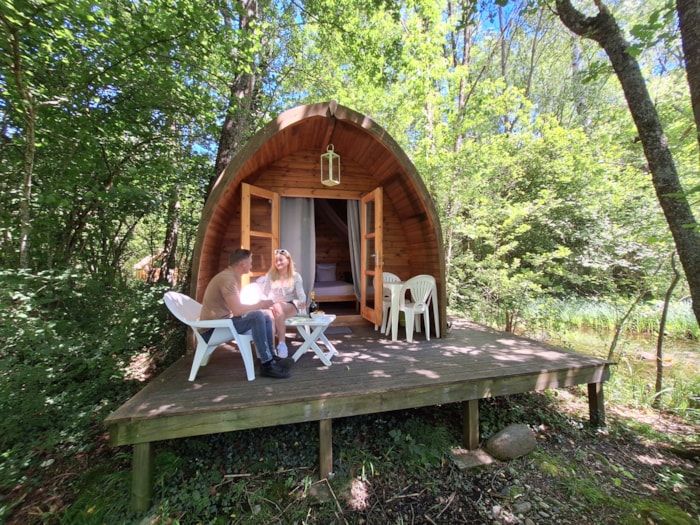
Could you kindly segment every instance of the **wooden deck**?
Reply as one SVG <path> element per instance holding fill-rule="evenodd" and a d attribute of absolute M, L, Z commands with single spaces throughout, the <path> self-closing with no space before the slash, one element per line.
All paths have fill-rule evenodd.
<path fill-rule="evenodd" d="M 464 320 L 454 320 L 451 332 L 441 339 L 426 341 L 423 333 L 412 343 L 407 343 L 401 330 L 399 342 L 392 342 L 368 325 L 351 327 L 352 333 L 329 333 L 328 337 L 339 352 L 331 367 L 324 366 L 313 352 L 306 352 L 292 369 L 292 378 L 283 380 L 258 377 L 254 382 L 247 382 L 242 360 L 237 352 L 222 348 L 214 353 L 208 366 L 201 368 L 195 382 L 187 381 L 192 355 L 183 357 L 107 418 L 111 445 L 134 445 L 132 503 L 136 510 L 146 510 L 151 503 L 152 441 L 292 423 L 320 421 L 320 478 L 332 471 L 332 418 L 456 402 L 463 402 L 464 446 L 472 450 L 479 445 L 478 400 L 482 398 L 584 384 L 588 385 L 590 415 L 592 424 L 604 424 L 603 382 L 609 378 L 609 362 L 482 327 Z M 297 336 L 293 341 L 290 356 L 302 339 Z"/>

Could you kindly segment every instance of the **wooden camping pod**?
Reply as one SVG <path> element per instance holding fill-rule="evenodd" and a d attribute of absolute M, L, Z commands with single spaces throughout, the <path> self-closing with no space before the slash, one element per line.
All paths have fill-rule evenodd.
<path fill-rule="evenodd" d="M 383 190 L 383 270 L 397 274 L 403 279 L 422 273 L 436 276 L 442 331 L 445 334 L 445 255 L 441 230 L 437 212 L 423 181 L 409 158 L 388 133 L 369 118 L 335 102 L 329 102 L 296 107 L 283 113 L 264 127 L 238 152 L 218 179 L 204 207 L 194 250 L 192 266 L 191 296 L 200 301 L 211 278 L 226 266 L 229 254 L 242 245 L 242 228 L 265 229 L 266 212 L 251 208 L 250 224 L 241 216 L 242 183 L 274 192 L 283 197 L 311 197 L 332 203 L 357 198 L 379 187 Z M 346 274 L 349 270 L 349 250 L 346 241 L 334 231 L 331 221 L 319 221 L 316 232 L 316 262 L 337 262 L 338 274 Z M 325 153 L 328 144 L 334 144 L 335 152 L 341 156 L 342 178 L 340 185 L 329 187 L 322 185 L 320 179 L 320 155 Z M 272 261 L 269 247 L 278 239 L 270 239 L 268 245 L 248 246 L 254 253 L 253 272 L 266 271 Z"/>

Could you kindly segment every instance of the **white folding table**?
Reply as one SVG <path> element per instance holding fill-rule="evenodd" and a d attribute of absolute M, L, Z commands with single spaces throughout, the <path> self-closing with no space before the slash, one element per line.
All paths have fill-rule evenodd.
<path fill-rule="evenodd" d="M 312 349 L 320 359 L 327 366 L 331 366 L 331 358 L 338 353 L 334 346 L 325 335 L 325 331 L 336 318 L 336 315 L 325 314 L 311 317 L 305 316 L 295 316 L 288 318 L 285 322 L 286 326 L 296 327 L 304 341 L 300 348 L 291 356 L 295 362 L 308 350 Z M 320 341 L 326 348 L 325 352 L 317 345 Z"/>

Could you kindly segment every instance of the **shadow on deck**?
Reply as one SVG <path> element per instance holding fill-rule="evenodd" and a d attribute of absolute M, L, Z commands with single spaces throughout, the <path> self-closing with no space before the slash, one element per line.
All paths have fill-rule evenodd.
<path fill-rule="evenodd" d="M 252 382 L 247 381 L 242 359 L 233 346 L 224 345 L 212 355 L 209 365 L 200 369 L 195 382 L 187 381 L 192 355 L 181 358 L 107 418 L 111 445 L 134 445 L 132 503 L 135 510 L 146 510 L 151 503 L 152 441 L 292 423 L 320 421 L 320 478 L 332 471 L 332 422 L 334 418 L 455 402 L 463 402 L 464 447 L 476 449 L 479 443 L 478 400 L 482 398 L 584 384 L 588 385 L 591 424 L 604 424 L 603 384 L 609 377 L 610 362 L 494 330 L 463 320 L 454 320 L 451 333 L 440 339 L 425 340 L 424 334 L 418 334 L 413 343 L 402 341 L 393 342 L 369 325 L 331 328 L 326 334 L 338 351 L 331 367 L 325 367 L 312 351 L 303 355 L 292 369 L 292 378 L 283 380 L 258 377 Z M 302 341 L 297 335 L 290 349 L 290 356 Z"/>

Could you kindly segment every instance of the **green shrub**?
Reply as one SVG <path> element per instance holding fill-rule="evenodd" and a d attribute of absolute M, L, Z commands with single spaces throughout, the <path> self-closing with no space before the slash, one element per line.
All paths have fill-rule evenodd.
<path fill-rule="evenodd" d="M 160 300 L 163 290 L 156 287 L 126 286 L 96 281 L 87 274 L 75 271 L 33 273 L 13 270 L 0 272 L 0 380 L 0 447 L 4 452 L 0 472 L 0 487 L 6 488 L 27 480 L 24 476 L 52 455 L 77 453 L 93 447 L 95 434 L 102 431 L 102 422 L 109 412 L 139 389 L 142 384 L 125 376 L 125 371 L 132 357 L 162 341 L 165 312 Z"/>

